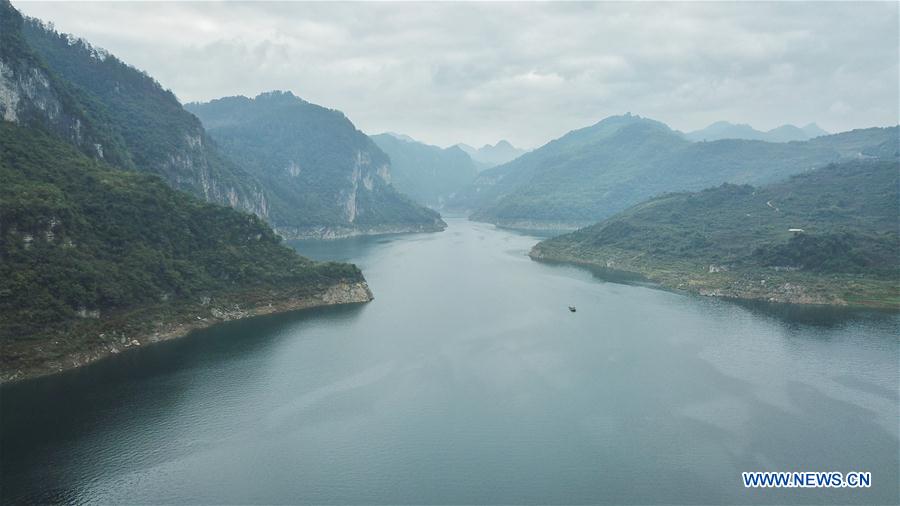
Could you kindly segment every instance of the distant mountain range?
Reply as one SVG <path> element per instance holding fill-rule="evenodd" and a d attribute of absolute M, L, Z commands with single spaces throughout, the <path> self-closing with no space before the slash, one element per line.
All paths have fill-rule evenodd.
<path fill-rule="evenodd" d="M 340 112 L 309 103 L 288 92 L 274 91 L 250 98 L 240 96 L 223 98 L 206 103 L 187 104 L 185 108 L 199 117 L 210 134 L 229 158 L 253 175 L 265 190 L 271 210 L 268 220 L 285 238 L 331 238 L 365 234 L 442 230 L 446 226 L 437 213 L 415 203 L 395 190 L 391 183 L 390 159 L 371 139 L 361 132 Z"/>
<path fill-rule="evenodd" d="M 703 129 L 686 133 L 685 138 L 694 141 L 710 141 L 726 139 L 760 140 L 770 142 L 779 142 L 802 141 L 830 134 L 814 123 L 801 127 L 788 124 L 766 131 L 759 131 L 747 124 L 735 124 L 724 121 L 714 123 Z"/>
<path fill-rule="evenodd" d="M 795 303 L 846 304 L 900 308 L 900 292 L 896 281 L 900 278 L 900 239 L 897 227 L 900 175 L 897 160 L 867 159 L 828 165 L 763 187 L 727 184 L 697 192 L 668 194 L 638 204 L 592 226 L 539 243 L 531 252 L 532 258 L 586 264 L 599 268 L 598 274 L 620 276 L 621 271 L 635 273 L 667 287 L 709 295 Z"/>
<path fill-rule="evenodd" d="M 395 188 L 422 204 L 439 208 L 460 189 L 471 183 L 477 175 L 476 163 L 463 150 L 456 146 L 444 149 L 437 146 L 429 145 L 419 142 L 408 136 L 392 133 L 387 133 L 371 136 L 372 140 L 389 156 L 391 164 L 391 180 Z"/>
<path fill-rule="evenodd" d="M 513 160 L 528 151 L 521 149 L 515 147 L 506 140 L 502 140 L 493 145 L 487 144 L 478 149 L 465 144 L 456 145 L 465 152 L 477 163 L 480 170 L 482 170 L 506 163 Z"/>
<path fill-rule="evenodd" d="M 591 126 L 571 132 L 510 162 L 482 172 L 470 186 L 458 192 L 449 204 L 453 207 L 472 210 L 472 219 L 513 227 L 571 229 L 597 222 L 641 201 L 667 191 L 698 190 L 725 182 L 740 184 L 763 184 L 836 161 L 863 158 L 896 158 L 898 151 L 898 128 L 873 128 L 820 137 L 802 142 L 776 143 L 753 140 L 730 139 L 706 142 L 691 142 L 661 122 L 628 114 L 610 117 Z"/>

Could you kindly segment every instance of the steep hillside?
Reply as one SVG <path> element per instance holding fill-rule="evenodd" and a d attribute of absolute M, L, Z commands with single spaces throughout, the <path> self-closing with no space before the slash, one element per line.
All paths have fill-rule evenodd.
<path fill-rule="evenodd" d="M 330 238 L 363 234 L 441 230 L 446 226 L 437 213 L 414 203 L 391 186 L 390 162 L 387 156 L 340 112 L 324 108 L 300 99 L 289 92 L 269 92 L 252 99 L 244 97 L 229 97 L 202 104 L 189 104 L 185 107 L 200 118 L 211 135 L 228 157 L 251 173 L 259 180 L 269 196 L 269 222 L 286 238 L 322 237 Z"/>
<path fill-rule="evenodd" d="M 596 222 L 643 200 L 667 191 L 697 190 L 725 182 L 741 184 L 762 184 L 835 161 L 896 153 L 898 128 L 875 128 L 822 137 L 804 142 L 776 143 L 742 140 L 722 140 L 711 142 L 691 142 L 661 123 L 636 116 L 627 115 L 608 118 L 590 127 L 574 131 L 507 164 L 485 171 L 467 188 L 459 192 L 451 204 L 456 207 L 473 209 L 472 219 L 520 228 L 574 228 Z"/>
<path fill-rule="evenodd" d="M 476 165 L 466 153 L 456 146 L 444 149 L 412 140 L 406 140 L 393 134 L 381 134 L 370 137 L 389 157 L 391 162 L 391 180 L 394 187 L 399 191 L 411 197 L 419 203 L 435 207 L 442 207 L 445 201 L 459 190 L 473 181 L 477 174 Z"/>
<path fill-rule="evenodd" d="M 170 185 L 209 201 L 242 209 L 264 217 L 268 212 L 267 202 L 258 184 L 244 172 L 222 157 L 211 143 L 198 120 L 183 109 L 173 94 L 147 75 L 84 41 L 67 34 L 61 34 L 33 19 L 25 20 L 4 0 L 0 5 L 3 47 L 0 57 L 0 106 L 4 119 L 26 126 L 41 126 L 74 144 L 86 154 L 125 169 L 141 170 L 162 176 Z"/>
<path fill-rule="evenodd" d="M 886 161 L 858 161 L 831 165 L 801 174 L 779 183 L 758 188 L 727 184 L 695 193 L 669 194 L 644 202 L 595 225 L 539 243 L 531 252 L 532 258 L 582 263 L 610 269 L 637 273 L 666 286 L 711 295 L 772 300 L 782 302 L 853 304 L 900 307 L 900 240 L 897 227 L 900 180 L 900 166 L 896 160 Z"/>
<path fill-rule="evenodd" d="M 249 315 L 338 302 L 363 302 L 371 298 L 360 271 L 354 265 L 312 262 L 279 243 L 280 239 L 258 217 L 204 202 L 170 188 L 156 176 L 134 171 L 123 171 L 88 156 L 51 134 L 2 120 L 0 130 L 0 274 L 0 381 L 74 367 L 125 348 L 182 335 L 191 329 Z"/>

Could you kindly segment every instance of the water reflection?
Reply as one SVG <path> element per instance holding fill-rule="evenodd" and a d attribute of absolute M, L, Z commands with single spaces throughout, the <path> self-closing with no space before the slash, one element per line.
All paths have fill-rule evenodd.
<path fill-rule="evenodd" d="M 232 323 L 64 375 L 2 389 L 2 499 L 7 502 L 184 503 L 610 503 L 898 503 L 896 482 L 879 480 L 872 489 L 850 493 L 747 491 L 739 485 L 740 470 L 833 469 L 844 465 L 897 475 L 900 387 L 896 317 L 864 316 L 826 324 L 713 298 L 688 296 L 632 284 L 601 283 L 584 269 L 531 262 L 524 253 L 539 239 L 460 220 L 452 220 L 446 233 L 301 244 L 301 252 L 326 259 L 346 258 L 362 266 L 377 298 L 366 306 L 330 308 Z M 633 476 L 653 476 L 636 487 Z"/>

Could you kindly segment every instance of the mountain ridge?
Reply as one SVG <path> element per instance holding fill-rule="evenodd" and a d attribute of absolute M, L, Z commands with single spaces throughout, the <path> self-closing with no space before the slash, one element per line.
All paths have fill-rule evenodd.
<path fill-rule="evenodd" d="M 462 143 L 455 145 L 469 155 L 478 165 L 481 171 L 482 170 L 506 163 L 518 157 L 527 152 L 527 151 L 514 146 L 505 139 L 502 139 L 493 145 L 486 144 L 478 148 Z"/>
<path fill-rule="evenodd" d="M 437 213 L 420 206 L 396 191 L 391 184 L 390 160 L 369 137 L 357 129 L 342 112 L 305 101 L 289 91 L 270 91 L 252 98 L 241 96 L 225 97 L 204 103 L 188 103 L 185 108 L 198 117 L 226 156 L 257 178 L 271 197 L 269 221 L 280 234 L 289 239 L 312 238 L 335 238 L 366 234 L 438 231 L 446 226 Z"/>
<path fill-rule="evenodd" d="M 424 205 L 439 208 L 460 189 L 471 182 L 477 174 L 477 166 L 467 153 L 456 145 L 446 148 L 425 144 L 404 135 L 386 133 L 369 137 L 390 157 L 392 172 L 392 183 L 398 190 Z"/>
<path fill-rule="evenodd" d="M 864 157 L 895 157 L 898 150 L 898 127 L 864 129 L 795 142 L 783 143 L 729 139 L 705 142 L 692 142 L 659 121 L 628 114 L 608 117 L 590 126 L 574 130 L 511 162 L 482 172 L 470 186 L 460 191 L 450 203 L 451 207 L 472 210 L 471 219 L 516 228 L 551 228 L 574 229 L 594 223 L 643 200 L 667 191 L 697 190 L 723 182 L 762 184 L 835 161 Z"/>
<path fill-rule="evenodd" d="M 694 141 L 710 141 L 726 139 L 760 140 L 770 142 L 780 142 L 803 141 L 830 134 L 815 123 L 809 123 L 801 128 L 791 124 L 785 124 L 767 131 L 760 131 L 747 124 L 736 124 L 725 121 L 717 121 L 702 129 L 684 133 L 685 138 Z"/>

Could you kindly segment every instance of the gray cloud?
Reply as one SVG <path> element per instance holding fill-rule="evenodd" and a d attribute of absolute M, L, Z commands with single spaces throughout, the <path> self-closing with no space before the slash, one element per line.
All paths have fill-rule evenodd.
<path fill-rule="evenodd" d="M 85 3 L 15 2 L 24 13 L 54 23 L 59 30 L 82 36 L 157 78 L 186 102 L 237 94 L 252 95 L 272 89 L 289 89 L 307 100 L 344 111 L 364 132 L 398 131 L 442 146 L 464 141 L 476 145 L 504 138 L 529 148 L 604 117 L 629 111 L 658 119 L 685 131 L 722 119 L 750 123 L 759 128 L 814 121 L 830 131 L 897 123 L 900 110 L 898 3 L 192 3 Z"/>

